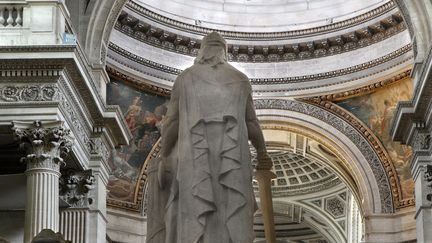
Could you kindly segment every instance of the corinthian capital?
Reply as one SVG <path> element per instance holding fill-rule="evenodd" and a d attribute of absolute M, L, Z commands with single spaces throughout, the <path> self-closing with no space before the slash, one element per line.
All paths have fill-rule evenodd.
<path fill-rule="evenodd" d="M 72 145 L 72 138 L 70 134 L 70 130 L 63 127 L 63 121 L 50 121 L 42 122 L 38 121 L 32 122 L 23 122 L 13 121 L 13 129 L 16 137 L 20 142 L 20 148 L 25 152 L 25 156 L 21 158 L 21 161 L 26 163 L 28 169 L 37 168 L 49 168 L 54 169 L 57 171 L 62 163 L 64 163 L 63 159 L 68 153 Z"/>
<path fill-rule="evenodd" d="M 94 188 L 95 184 L 95 178 L 93 174 L 92 170 L 77 171 L 75 170 L 69 170 L 64 173 L 63 172 L 59 182 L 60 186 L 60 197 L 65 201 L 72 207 L 77 208 L 87 207 L 93 203 L 93 199 L 90 194 L 90 191 Z"/>

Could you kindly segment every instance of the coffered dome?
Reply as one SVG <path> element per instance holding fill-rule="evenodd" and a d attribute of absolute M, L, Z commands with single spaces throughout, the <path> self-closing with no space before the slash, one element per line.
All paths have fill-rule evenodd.
<path fill-rule="evenodd" d="M 337 176 L 337 175 L 321 162 L 319 158 L 315 157 L 310 154 L 304 155 L 287 150 L 279 150 L 269 150 L 269 155 L 274 163 L 273 172 L 277 175 L 276 179 L 272 180 L 272 190 L 275 197 L 293 196 L 321 191 L 341 184 L 341 180 Z M 257 181 L 254 181 L 254 186 L 255 190 L 258 190 L 258 185 Z M 256 163 L 255 153 L 253 153 L 253 163 Z"/>

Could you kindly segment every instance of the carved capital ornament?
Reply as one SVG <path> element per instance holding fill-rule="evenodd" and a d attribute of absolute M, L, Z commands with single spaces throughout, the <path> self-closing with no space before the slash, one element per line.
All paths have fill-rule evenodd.
<path fill-rule="evenodd" d="M 36 169 L 51 169 L 58 172 L 61 164 L 64 164 L 64 159 L 71 149 L 72 143 L 72 137 L 69 129 L 63 128 L 63 121 L 52 121 L 42 122 L 38 121 L 32 122 L 25 122 L 13 121 L 13 129 L 15 136 L 20 142 L 20 149 L 26 154 L 21 158 L 21 162 L 27 163 L 27 170 Z"/>

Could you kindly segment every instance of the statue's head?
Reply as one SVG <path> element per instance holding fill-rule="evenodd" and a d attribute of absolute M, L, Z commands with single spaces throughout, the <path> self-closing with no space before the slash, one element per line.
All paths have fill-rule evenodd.
<path fill-rule="evenodd" d="M 215 68 L 219 64 L 227 63 L 227 46 L 226 42 L 220 34 L 216 32 L 212 32 L 203 38 L 199 52 L 197 57 L 194 62 L 200 64 L 209 65 Z"/>

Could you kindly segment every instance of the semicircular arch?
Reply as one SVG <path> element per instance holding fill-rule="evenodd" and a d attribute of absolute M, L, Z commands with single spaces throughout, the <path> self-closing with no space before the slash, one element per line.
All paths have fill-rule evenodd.
<path fill-rule="evenodd" d="M 324 109 L 305 102 L 292 100 L 274 99 L 260 99 L 255 101 L 258 117 L 264 124 L 269 121 L 276 124 L 282 125 L 279 129 L 287 128 L 295 130 L 305 136 L 310 137 L 326 146 L 342 161 L 342 165 L 329 164 L 341 177 L 349 186 L 358 200 L 363 213 L 366 215 L 377 213 L 391 213 L 395 211 L 392 189 L 396 194 L 398 187 L 392 186 L 390 182 L 394 180 L 389 177 L 386 171 L 393 169 L 385 166 L 376 152 L 367 139 L 353 125 L 330 112 Z"/>

